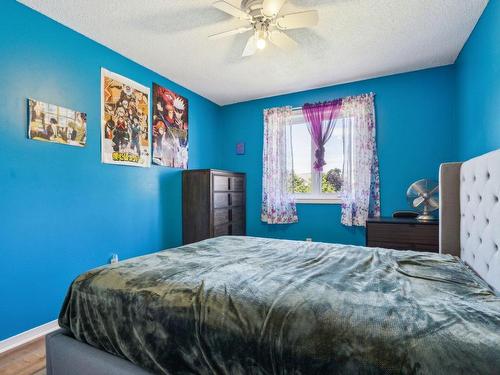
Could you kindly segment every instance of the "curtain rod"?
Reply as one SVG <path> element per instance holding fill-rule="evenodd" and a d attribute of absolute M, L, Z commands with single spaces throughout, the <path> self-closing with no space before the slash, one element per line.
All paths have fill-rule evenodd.
<path fill-rule="evenodd" d="M 304 108 L 301 106 L 297 106 L 299 107 L 292 107 L 292 111 L 296 111 L 301 110 Z M 317 104 L 325 103 L 327 102 L 319 102 L 317 103 L 309 103 L 313 105 Z M 332 101 L 332 102 L 336 100 L 340 100 L 341 99 L 336 99 Z"/>
<path fill-rule="evenodd" d="M 354 97 L 362 96 L 366 95 L 370 95 L 375 96 L 375 93 L 371 92 L 367 94 L 363 94 L 352 96 Z M 292 111 L 295 111 L 302 110 L 303 107 L 299 106 L 300 107 L 292 107 Z M 346 98 L 350 98 L 351 96 L 350 96 L 346 97 Z M 341 98 L 344 99 L 345 99 L 345 98 Z M 338 100 L 337 98 L 336 100 Z"/>

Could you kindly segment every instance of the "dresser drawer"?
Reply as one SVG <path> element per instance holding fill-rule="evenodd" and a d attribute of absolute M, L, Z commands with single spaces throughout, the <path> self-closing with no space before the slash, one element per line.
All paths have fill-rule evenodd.
<path fill-rule="evenodd" d="M 218 225 L 222 224 L 227 223 L 230 221 L 231 210 L 226 207 L 227 208 L 220 208 L 214 209 L 213 214 L 213 225 Z"/>
<path fill-rule="evenodd" d="M 231 223 L 227 223 L 214 226 L 214 237 L 220 236 L 231 235 L 245 235 L 245 227 L 243 223 L 244 222 L 233 222 Z"/>
<path fill-rule="evenodd" d="M 375 224 L 368 224 L 367 231 L 368 229 L 368 236 L 371 241 L 393 242 L 398 243 L 406 243 L 410 242 L 415 243 L 427 243 L 430 241 L 434 242 L 434 241 L 438 236 L 438 226 L 433 225 L 411 224 L 394 224 L 379 223 Z"/>
<path fill-rule="evenodd" d="M 244 211 L 243 207 L 233 207 L 230 211 L 229 213 L 230 221 L 237 222 L 243 222 L 244 218 Z"/>
<path fill-rule="evenodd" d="M 423 251 L 432 252 L 438 252 L 439 247 L 439 243 L 433 244 L 421 244 L 408 242 L 406 243 L 391 242 L 385 241 L 368 241 L 367 246 L 370 247 L 375 247 L 388 249 L 403 250 Z"/>
<path fill-rule="evenodd" d="M 213 191 L 244 191 L 244 187 L 245 183 L 244 181 L 244 177 L 232 177 L 221 175 L 213 175 Z"/>
<path fill-rule="evenodd" d="M 214 234 L 213 232 L 214 237 L 222 236 L 231 234 L 231 228 L 230 224 L 227 223 L 215 226 L 214 227 Z"/>
<path fill-rule="evenodd" d="M 240 223 L 234 223 L 232 224 L 231 233 L 233 235 L 245 235 L 245 230 L 244 226 L 242 222 L 238 222 Z"/>
<path fill-rule="evenodd" d="M 225 207 L 223 208 L 218 208 L 214 209 L 213 218 L 213 224 L 218 225 L 230 222 L 243 222 L 244 218 L 244 212 L 243 207 Z"/>
<path fill-rule="evenodd" d="M 385 222 L 368 222 L 366 236 L 368 247 L 379 247 L 391 249 L 406 250 L 429 251 L 437 252 L 439 248 L 439 225 L 435 224 L 418 223 L 416 221 L 412 223 L 398 222 L 389 223 Z"/>
<path fill-rule="evenodd" d="M 232 177 L 230 181 L 230 190 L 233 191 L 244 191 L 244 187 L 245 183 L 244 177 Z"/>
<path fill-rule="evenodd" d="M 233 192 L 229 193 L 217 192 L 213 194 L 213 202 L 214 208 L 221 208 L 231 206 L 243 206 L 244 202 L 244 194 L 242 193 Z"/>
<path fill-rule="evenodd" d="M 230 199 L 231 193 L 224 193 L 220 192 L 218 193 L 214 193 L 213 196 L 213 203 L 214 209 L 217 208 L 221 208 L 228 207 L 230 204 Z"/>
<path fill-rule="evenodd" d="M 216 191 L 230 191 L 231 181 L 232 178 L 227 176 L 221 175 L 213 175 L 213 190 Z"/>
<path fill-rule="evenodd" d="M 243 206 L 244 202 L 244 194 L 242 193 L 231 193 L 230 198 L 230 205 L 233 206 Z"/>

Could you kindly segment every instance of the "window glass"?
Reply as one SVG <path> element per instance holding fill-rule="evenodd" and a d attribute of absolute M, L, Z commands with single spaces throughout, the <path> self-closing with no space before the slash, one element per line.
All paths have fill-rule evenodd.
<path fill-rule="evenodd" d="M 298 110 L 287 132 L 287 143 L 290 148 L 290 157 L 287 161 L 289 169 L 292 171 L 292 184 L 293 192 L 298 199 L 304 199 L 325 200 L 338 198 L 342 184 L 343 152 L 343 142 L 342 137 L 344 122 L 342 119 L 337 120 L 336 125 L 331 137 L 325 146 L 325 160 L 326 164 L 323 168 L 323 172 L 318 172 L 313 169 L 315 147 L 310 136 L 305 119 Z"/>
<path fill-rule="evenodd" d="M 291 148 L 292 155 L 290 168 L 293 173 L 293 181 L 292 185 L 294 193 L 312 193 L 312 184 L 311 165 L 312 161 L 311 148 L 311 138 L 308 130 L 305 124 L 303 124 L 292 125 L 289 132 Z"/>
<path fill-rule="evenodd" d="M 342 130 L 343 124 L 343 120 L 339 119 L 330 139 L 325 146 L 325 160 L 326 164 L 323 168 L 321 187 L 321 193 L 339 193 L 342 185 L 343 151 Z"/>

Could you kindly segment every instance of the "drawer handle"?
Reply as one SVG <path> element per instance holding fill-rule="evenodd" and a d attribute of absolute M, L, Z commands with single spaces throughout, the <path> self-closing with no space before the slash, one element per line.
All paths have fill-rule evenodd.
<path fill-rule="evenodd" d="M 232 198 L 231 194 L 228 194 L 228 204 L 231 205 L 232 203 Z"/>
<path fill-rule="evenodd" d="M 232 212 L 232 211 L 231 208 L 228 212 L 228 215 L 229 221 L 232 221 L 232 215 L 233 217 Z"/>
<path fill-rule="evenodd" d="M 228 190 L 231 190 L 231 178 L 228 178 Z"/>

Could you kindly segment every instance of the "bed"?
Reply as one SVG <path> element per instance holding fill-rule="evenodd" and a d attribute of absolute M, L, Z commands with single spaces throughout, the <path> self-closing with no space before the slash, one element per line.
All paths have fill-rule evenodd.
<path fill-rule="evenodd" d="M 59 318 L 62 330 L 47 336 L 47 375 L 76 374 L 332 374 L 383 374 L 387 373 L 410 374 L 461 373 L 494 374 L 500 367 L 500 255 L 498 251 L 500 220 L 500 150 L 467 162 L 442 165 L 440 174 L 441 193 L 441 254 L 246 237 L 220 237 L 98 268 L 81 275 L 71 285 Z"/>

